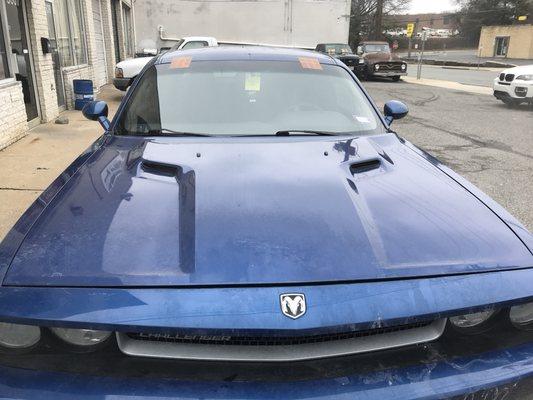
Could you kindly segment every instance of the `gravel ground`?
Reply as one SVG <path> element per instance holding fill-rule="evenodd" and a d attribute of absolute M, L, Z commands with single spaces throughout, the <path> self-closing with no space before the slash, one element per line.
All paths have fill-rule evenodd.
<path fill-rule="evenodd" d="M 452 90 L 399 82 L 374 81 L 363 83 L 380 107 L 389 99 L 396 99 L 404 102 L 410 107 L 410 113 L 405 119 L 394 123 L 394 127 L 399 134 L 438 158 L 447 165 L 469 180 L 507 209 L 532 231 L 533 226 L 533 109 L 526 106 L 510 109 L 491 96 L 474 94 Z"/>

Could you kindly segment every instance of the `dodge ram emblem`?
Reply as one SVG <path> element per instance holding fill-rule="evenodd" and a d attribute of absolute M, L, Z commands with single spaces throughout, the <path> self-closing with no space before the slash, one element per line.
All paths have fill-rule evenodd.
<path fill-rule="evenodd" d="M 280 294 L 280 302 L 282 313 L 286 316 L 292 319 L 296 319 L 302 317 L 306 312 L 306 302 L 304 294 Z"/>

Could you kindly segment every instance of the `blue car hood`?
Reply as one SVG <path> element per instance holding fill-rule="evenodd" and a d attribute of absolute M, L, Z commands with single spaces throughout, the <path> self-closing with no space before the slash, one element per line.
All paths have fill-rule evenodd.
<path fill-rule="evenodd" d="M 353 281 L 431 276 L 532 266 L 532 255 L 510 228 L 489 208 L 458 183 L 400 141 L 396 136 L 389 134 L 348 140 L 328 137 L 246 138 L 170 138 L 150 139 L 110 136 L 68 181 L 35 221 L 13 259 L 4 280 L 4 285 L 27 286 L 88 286 L 117 287 L 278 284 Z"/>

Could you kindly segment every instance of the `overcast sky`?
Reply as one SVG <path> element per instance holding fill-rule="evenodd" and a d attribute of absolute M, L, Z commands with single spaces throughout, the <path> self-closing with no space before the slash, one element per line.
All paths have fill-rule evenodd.
<path fill-rule="evenodd" d="M 429 13 L 453 10 L 457 8 L 455 4 L 454 0 L 412 0 L 411 7 L 409 11 L 410 14 L 419 13 Z"/>

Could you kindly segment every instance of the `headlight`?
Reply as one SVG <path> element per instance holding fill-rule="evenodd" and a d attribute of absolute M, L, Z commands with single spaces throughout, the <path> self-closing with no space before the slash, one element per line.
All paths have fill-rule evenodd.
<path fill-rule="evenodd" d="M 115 70 L 115 77 L 117 78 L 121 78 L 125 77 L 123 75 L 123 70 L 120 68 L 116 67 Z"/>
<path fill-rule="evenodd" d="M 7 323 L 0 323 L 0 344 L 1 346 L 13 349 L 23 349 L 32 347 L 39 342 L 41 335 L 40 327 Z"/>
<path fill-rule="evenodd" d="M 377 65 L 376 63 L 375 68 L 376 71 L 380 69 L 380 67 L 378 63 Z"/>
<path fill-rule="evenodd" d="M 467 329 L 475 328 L 479 327 L 486 322 L 495 314 L 496 310 L 490 309 L 474 313 L 462 315 L 450 318 L 450 322 L 456 327 L 462 329 Z"/>
<path fill-rule="evenodd" d="M 53 333 L 64 341 L 72 345 L 78 346 L 85 347 L 95 346 L 104 342 L 111 336 L 111 332 L 94 330 L 80 329 L 52 328 L 51 329 Z"/>
<path fill-rule="evenodd" d="M 358 61 L 359 64 L 364 64 L 365 62 L 366 61 L 362 58 L 361 57 Z"/>
<path fill-rule="evenodd" d="M 521 80 L 528 81 L 533 80 L 533 76 L 532 74 L 528 74 L 526 75 L 521 75 L 516 77 L 516 80 Z"/>
<path fill-rule="evenodd" d="M 402 64 L 401 66 L 401 70 L 405 71 L 407 67 L 407 65 L 406 64 Z"/>
<path fill-rule="evenodd" d="M 526 304 L 511 307 L 509 315 L 511 322 L 516 326 L 520 328 L 533 328 L 533 303 Z"/>

